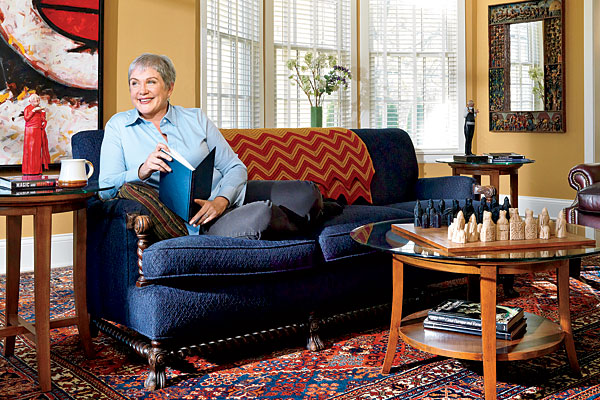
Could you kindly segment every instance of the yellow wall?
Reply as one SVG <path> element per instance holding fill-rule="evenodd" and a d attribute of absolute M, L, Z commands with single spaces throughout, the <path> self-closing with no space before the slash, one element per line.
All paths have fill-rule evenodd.
<path fill-rule="evenodd" d="M 568 0 L 567 5 L 565 27 L 567 132 L 560 134 L 536 133 L 495 133 L 489 131 L 488 84 L 488 42 L 487 17 L 488 5 L 512 2 L 504 0 L 467 0 L 466 13 L 467 98 L 473 98 L 480 111 L 477 120 L 474 149 L 478 154 L 495 151 L 513 151 L 523 153 L 537 162 L 520 168 L 519 195 L 566 199 L 572 199 L 575 193 L 567 184 L 567 175 L 570 168 L 583 161 L 584 148 L 583 93 L 583 0 Z M 106 0 L 104 4 L 104 107 L 103 114 L 105 123 L 115 112 L 127 110 L 131 107 L 127 87 L 127 70 L 131 61 L 143 51 L 169 55 L 177 68 L 177 81 L 173 97 L 173 103 L 189 107 L 198 105 L 198 36 L 199 30 L 197 0 Z M 53 216 L 53 234 L 72 233 L 72 218 L 70 212 Z M 451 169 L 443 164 L 420 164 L 420 175 L 425 177 L 448 175 Z M 24 218 L 24 236 L 32 236 L 31 218 Z M 509 183 L 507 177 L 502 177 L 500 193 L 505 193 Z M 4 219 L 0 218 L 0 240 L 6 237 Z"/>
<path fill-rule="evenodd" d="M 487 15 L 489 5 L 507 3 L 513 1 L 468 0 L 466 17 L 467 31 L 472 30 L 472 35 L 467 34 L 466 40 L 467 58 L 467 97 L 472 96 L 480 112 L 477 118 L 474 148 L 477 154 L 489 152 L 510 151 L 522 153 L 535 160 L 535 164 L 523 166 L 519 171 L 519 195 L 548 198 L 573 199 L 576 192 L 568 185 L 567 176 L 571 167 L 584 161 L 584 100 L 583 41 L 584 37 L 583 24 L 583 0 L 570 0 L 566 2 L 565 19 L 566 125 L 567 129 L 565 133 L 501 133 L 489 131 L 488 74 L 488 38 Z M 427 164 L 421 168 L 425 176 L 436 176 L 450 174 L 450 167 Z M 509 185 L 508 177 L 502 177 L 500 192 L 507 193 Z M 468 64 L 471 59 L 474 65 Z"/>

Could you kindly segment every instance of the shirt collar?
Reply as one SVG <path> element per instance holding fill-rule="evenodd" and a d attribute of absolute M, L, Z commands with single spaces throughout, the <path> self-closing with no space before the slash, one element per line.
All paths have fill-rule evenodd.
<path fill-rule="evenodd" d="M 135 124 L 139 120 L 143 120 L 136 108 L 128 111 L 127 119 L 126 124 L 127 126 Z M 174 125 L 176 125 L 176 112 L 174 107 L 169 103 L 167 112 L 163 118 L 164 118 L 168 121 Z"/>

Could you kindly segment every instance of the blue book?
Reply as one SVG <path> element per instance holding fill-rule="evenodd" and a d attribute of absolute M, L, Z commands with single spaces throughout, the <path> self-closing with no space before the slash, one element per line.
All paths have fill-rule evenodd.
<path fill-rule="evenodd" d="M 182 218 L 187 222 L 200 210 L 200 206 L 194 202 L 194 199 L 208 199 L 211 193 L 215 154 L 214 148 L 194 169 L 181 155 L 173 151 L 167 153 L 172 157 L 172 161 L 167 163 L 173 171 L 168 173 L 161 172 L 160 176 L 159 191 L 159 199 L 170 209 Z"/>

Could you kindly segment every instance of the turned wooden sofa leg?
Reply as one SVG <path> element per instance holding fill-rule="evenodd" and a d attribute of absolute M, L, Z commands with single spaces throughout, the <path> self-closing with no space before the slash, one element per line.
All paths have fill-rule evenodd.
<path fill-rule="evenodd" d="M 161 343 L 157 341 L 151 341 L 151 347 L 147 347 L 147 357 L 149 368 L 147 379 L 145 380 L 144 387 L 149 390 L 157 390 L 166 387 L 166 375 L 167 351 L 161 348 Z"/>
<path fill-rule="evenodd" d="M 309 317 L 308 328 L 309 326 L 309 336 L 307 342 L 307 349 L 310 351 L 320 351 L 325 347 L 320 337 L 318 332 L 320 327 L 319 326 L 319 321 L 312 312 Z"/>

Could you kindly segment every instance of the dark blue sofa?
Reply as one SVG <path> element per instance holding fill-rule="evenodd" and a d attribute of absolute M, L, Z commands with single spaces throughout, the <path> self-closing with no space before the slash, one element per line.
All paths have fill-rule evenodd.
<path fill-rule="evenodd" d="M 391 259 L 389 255 L 376 252 L 355 243 L 349 236 L 351 230 L 365 223 L 398 219 L 412 220 L 415 199 L 472 199 L 474 179 L 467 177 L 444 177 L 419 179 L 416 155 L 410 137 L 400 129 L 359 129 L 354 130 L 368 147 L 376 171 L 371 186 L 373 204 L 344 205 L 342 212 L 323 221 L 314 234 L 307 237 L 277 241 L 237 239 L 211 236 L 188 236 L 149 244 L 143 240 L 139 242 L 143 252 L 141 267 L 145 281 L 141 286 L 138 281 L 138 237 L 128 224 L 128 215 L 149 214 L 143 206 L 133 201 L 121 199 L 103 202 L 93 198 L 88 205 L 88 241 L 87 260 L 88 308 L 92 319 L 100 329 L 119 338 L 125 337 L 126 330 L 133 330 L 143 337 L 123 340 L 148 359 L 150 367 L 146 388 L 161 388 L 166 384 L 165 364 L 174 353 L 174 347 L 208 342 L 267 330 L 271 328 L 308 326 L 309 315 L 332 316 L 387 303 L 391 301 Z M 103 131 L 84 131 L 72 137 L 73 157 L 89 159 L 96 166 L 93 179 L 97 179 Z M 424 287 L 435 274 L 414 270 L 406 279 L 416 287 Z M 319 343 L 312 341 L 312 347 L 319 348 Z M 107 321 L 119 324 L 124 330 Z"/>

